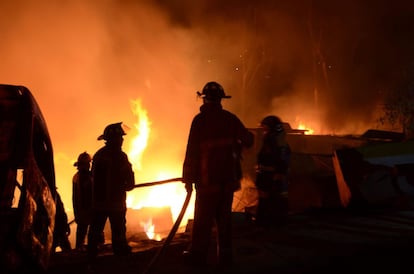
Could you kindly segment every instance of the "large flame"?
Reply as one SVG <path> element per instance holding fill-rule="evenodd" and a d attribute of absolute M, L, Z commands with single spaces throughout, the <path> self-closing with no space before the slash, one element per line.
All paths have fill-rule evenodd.
<path fill-rule="evenodd" d="M 169 207 L 173 218 L 176 219 L 179 214 L 185 195 L 185 189 L 181 182 L 153 186 L 129 192 L 127 198 L 127 207 L 133 209 L 141 209 L 147 207 L 151 208 L 156 207 Z M 134 126 L 137 131 L 137 135 L 131 138 L 131 146 L 128 155 L 135 170 L 139 170 L 141 174 L 145 171 L 145 167 L 143 167 L 142 162 L 143 155 L 147 146 L 151 131 L 151 123 L 148 117 L 147 112 L 142 106 L 140 100 L 132 100 L 131 105 L 132 111 L 137 118 L 137 122 Z M 142 221 L 140 224 L 149 239 L 161 240 L 161 236 L 155 232 L 156 228 L 152 216 L 146 221 Z M 156 175 L 153 181 L 159 181 L 171 178 L 173 178 L 172 173 L 167 170 L 171 167 L 160 167 L 165 170 L 158 170 Z M 188 217 L 192 213 L 187 213 Z"/>

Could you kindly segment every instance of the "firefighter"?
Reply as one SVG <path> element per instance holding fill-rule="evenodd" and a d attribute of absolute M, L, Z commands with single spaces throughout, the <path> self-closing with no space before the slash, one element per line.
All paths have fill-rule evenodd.
<path fill-rule="evenodd" d="M 216 82 L 208 82 L 204 87 L 201 93 L 197 92 L 198 96 L 203 99 L 203 103 L 198 114 L 193 119 L 190 130 L 183 167 L 183 179 L 187 192 L 193 191 L 193 184 L 196 192 L 193 227 L 192 228 L 191 244 L 189 250 L 184 251 L 185 261 L 197 266 L 207 266 L 207 258 L 214 224 L 217 232 L 217 260 L 219 265 L 230 265 L 233 259 L 232 248 L 232 228 L 231 217 L 233 196 L 234 192 L 240 188 L 240 181 L 242 177 L 241 164 L 241 157 L 242 149 L 253 146 L 254 136 L 243 124 L 237 116 L 222 107 L 221 102 L 222 98 L 232 98 L 225 94 L 221 85 Z"/>
<path fill-rule="evenodd" d="M 96 152 L 92 160 L 92 179 L 93 183 L 92 192 L 92 218 L 88 234 L 88 256 L 91 261 L 97 256 L 99 240 L 107 219 L 110 221 L 112 238 L 112 250 L 115 255 L 126 255 L 131 252 L 131 248 L 128 244 L 126 237 L 126 192 L 133 189 L 135 182 L 133 169 L 126 153 L 122 151 L 123 137 L 126 134 L 122 127 L 122 123 L 116 123 L 108 125 L 105 129 L 104 133 L 98 137 L 98 140 L 105 140 L 105 145 Z"/>
<path fill-rule="evenodd" d="M 290 147 L 286 140 L 286 133 L 284 129 L 283 124 L 280 118 L 273 115 L 265 117 L 261 122 L 261 126 L 263 130 L 263 140 L 262 145 L 257 155 L 256 175 L 255 184 L 258 190 L 258 203 L 256 215 L 256 221 L 258 225 L 264 225 L 283 224 L 287 217 L 288 211 L 288 175 L 291 152 Z"/>
<path fill-rule="evenodd" d="M 76 250 L 84 250 L 84 245 L 91 217 L 92 189 L 91 161 L 91 156 L 86 152 L 82 152 L 78 157 L 77 162 L 74 163 L 74 165 L 77 169 L 77 171 L 74 175 L 72 181 L 72 199 L 75 221 L 77 225 L 76 233 L 75 246 Z"/>

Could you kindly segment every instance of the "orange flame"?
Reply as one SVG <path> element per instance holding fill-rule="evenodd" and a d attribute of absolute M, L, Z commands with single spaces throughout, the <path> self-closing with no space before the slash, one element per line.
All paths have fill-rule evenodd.
<path fill-rule="evenodd" d="M 303 133 L 306 135 L 310 135 L 314 134 L 314 129 L 309 127 L 304 124 L 306 123 L 301 122 L 300 121 L 297 127 L 297 128 L 303 130 L 307 130 Z"/>
<path fill-rule="evenodd" d="M 142 169 L 142 165 L 141 161 L 143 153 L 147 145 L 151 130 L 150 127 L 151 124 L 148 118 L 147 112 L 143 109 L 141 105 L 141 101 L 139 99 L 131 101 L 131 107 L 134 114 L 138 117 L 138 122 L 134 125 L 137 130 L 138 134 L 131 142 L 131 148 L 128 154 L 131 159 L 132 159 L 134 168 L 140 170 Z"/>
<path fill-rule="evenodd" d="M 169 207 L 174 219 L 178 216 L 186 193 L 181 182 L 164 185 L 160 185 L 129 192 L 127 196 L 127 208 L 140 209 L 146 207 Z M 142 170 L 142 161 L 143 154 L 147 146 L 151 131 L 151 122 L 150 122 L 146 111 L 142 106 L 140 100 L 133 100 L 131 104 L 132 111 L 139 121 L 135 124 L 138 134 L 133 138 L 132 138 L 130 150 L 128 153 L 131 163 L 133 164 L 134 170 Z M 161 236 L 155 233 L 155 225 L 153 221 L 151 217 L 148 221 L 139 223 L 149 239 L 161 240 Z M 165 170 L 163 170 L 158 172 L 157 178 L 154 180 L 162 180 L 174 177 Z M 188 215 L 192 213 L 187 213 Z"/>
<path fill-rule="evenodd" d="M 155 234 L 155 226 L 152 222 L 152 218 L 150 218 L 147 223 L 141 222 L 140 226 L 141 225 L 143 227 L 149 239 L 153 239 L 157 241 L 161 241 L 162 240 L 160 235 L 159 234 Z"/>

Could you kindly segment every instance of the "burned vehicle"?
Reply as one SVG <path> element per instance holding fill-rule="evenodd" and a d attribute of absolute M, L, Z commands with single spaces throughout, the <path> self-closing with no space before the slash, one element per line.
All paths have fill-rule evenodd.
<path fill-rule="evenodd" d="M 29 89 L 23 86 L 9 85 L 2 84 L 0 88 L 0 268 L 2 273 L 11 273 L 40 272 L 48 268 L 52 247 L 56 208 L 55 200 L 56 196 L 55 175 L 52 146 L 46 123 L 38 104 Z"/>

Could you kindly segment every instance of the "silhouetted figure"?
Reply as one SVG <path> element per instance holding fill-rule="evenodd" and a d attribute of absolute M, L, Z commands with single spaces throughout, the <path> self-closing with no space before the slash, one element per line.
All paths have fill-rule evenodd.
<path fill-rule="evenodd" d="M 279 117 L 271 115 L 264 118 L 261 122 L 261 126 L 264 132 L 262 145 L 257 155 L 256 178 L 255 183 L 258 190 L 259 200 L 256 215 L 256 222 L 260 225 L 264 225 L 281 224 L 285 222 L 287 217 L 289 208 L 288 203 L 288 175 L 291 153 L 290 147 L 286 140 L 286 133 Z"/>
<path fill-rule="evenodd" d="M 72 250 L 71 245 L 69 240 L 69 236 L 71 232 L 69 224 L 67 215 L 65 211 L 64 205 L 58 192 L 56 192 L 56 207 L 55 224 L 53 236 L 53 250 L 55 251 L 57 247 L 61 247 L 62 252 L 67 252 Z"/>
<path fill-rule="evenodd" d="M 107 218 L 110 222 L 112 237 L 112 248 L 115 255 L 125 255 L 130 253 L 131 249 L 126 240 L 126 191 L 133 190 L 135 182 L 134 175 L 131 164 L 126 153 L 122 151 L 123 137 L 126 134 L 122 127 L 122 123 L 115 123 L 107 126 L 102 135 L 98 137 L 98 140 L 105 140 L 105 145 L 97 151 L 93 157 L 92 166 L 92 177 L 93 181 L 92 194 L 92 221 L 89 229 L 88 238 L 88 255 L 90 259 L 96 258 L 98 251 L 98 246 Z"/>
<path fill-rule="evenodd" d="M 240 188 L 240 181 L 242 177 L 241 164 L 240 165 L 242 148 L 253 146 L 254 137 L 252 133 L 248 131 L 236 115 L 224 109 L 221 104 L 221 98 L 231 98 L 226 96 L 221 85 L 215 82 L 209 82 L 204 87 L 202 93 L 196 92 L 203 100 L 203 104 L 200 108 L 200 113 L 195 116 L 191 125 L 183 168 L 183 178 L 187 191 L 191 191 L 195 184 L 196 195 L 191 246 L 189 250 L 184 252 L 185 260 L 193 265 L 202 266 L 207 263 L 207 258 L 214 224 L 217 230 L 217 259 L 219 265 L 231 265 L 233 260 L 232 241 L 232 205 L 234 192 Z"/>
<path fill-rule="evenodd" d="M 76 239 L 75 246 L 77 250 L 83 250 L 87 233 L 91 220 L 92 192 L 92 174 L 90 169 L 91 167 L 91 156 L 86 152 L 84 152 L 79 155 L 77 160 L 74 164 L 78 171 L 74 175 L 72 181 L 72 198 L 75 221 L 77 225 L 76 234 Z"/>

